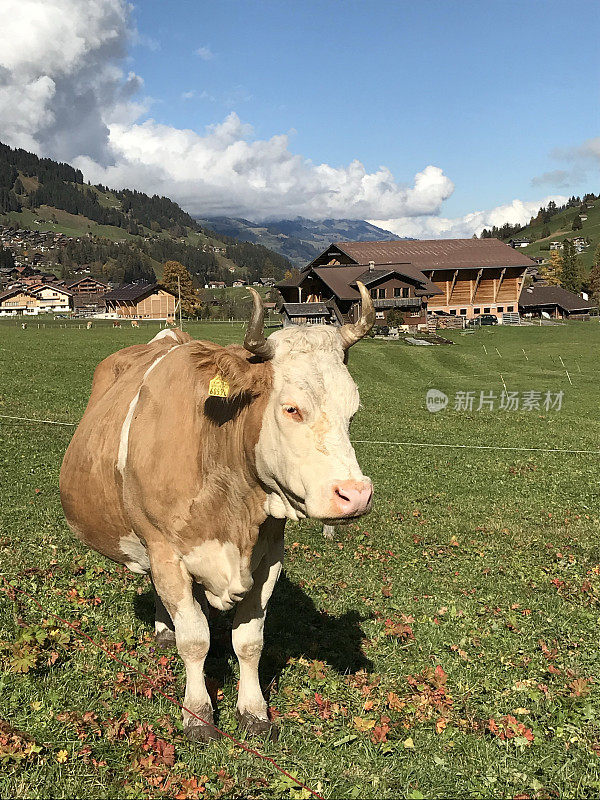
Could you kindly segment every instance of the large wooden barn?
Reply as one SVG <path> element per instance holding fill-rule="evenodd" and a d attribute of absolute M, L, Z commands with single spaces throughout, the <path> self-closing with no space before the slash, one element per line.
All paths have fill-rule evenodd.
<path fill-rule="evenodd" d="M 141 319 L 149 319 L 170 321 L 174 319 L 176 302 L 175 294 L 159 284 L 130 284 L 108 292 L 102 297 L 107 313 L 122 317 Z"/>
<path fill-rule="evenodd" d="M 356 279 L 360 280 L 369 288 L 374 299 L 378 318 L 382 321 L 393 307 L 406 311 L 405 320 L 408 324 L 423 324 L 428 314 L 446 314 L 470 318 L 484 313 L 501 314 L 517 312 L 520 293 L 527 268 L 534 265 L 533 261 L 518 251 L 496 239 L 454 239 L 450 240 L 403 240 L 372 242 L 342 242 L 332 244 L 304 268 L 298 277 L 277 284 L 285 303 L 324 303 L 333 310 L 340 322 L 356 320 L 359 313 L 359 296 L 356 290 Z"/>

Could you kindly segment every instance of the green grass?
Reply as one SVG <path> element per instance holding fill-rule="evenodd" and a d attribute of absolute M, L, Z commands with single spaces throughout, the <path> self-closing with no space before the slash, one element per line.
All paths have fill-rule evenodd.
<path fill-rule="evenodd" d="M 371 515 L 325 540 L 317 523 L 288 524 L 285 572 L 270 604 L 261 674 L 283 731 L 277 744 L 258 742 L 260 749 L 326 797 L 596 797 L 600 790 L 600 655 L 598 645 L 600 562 L 597 455 L 356 444 L 360 465 L 374 480 L 377 502 Z M 182 738 L 178 710 L 159 696 L 146 697 L 144 683 L 72 634 L 63 641 L 30 600 L 13 602 L 0 592 L 1 717 L 37 746 L 0 736 L 0 797 L 119 797 L 202 796 L 192 778 L 205 786 L 204 796 L 297 797 L 305 796 L 271 767 L 225 741 L 199 748 Z M 353 424 L 352 439 L 600 450 L 599 324 L 593 321 L 556 327 L 482 329 L 470 337 L 450 332 L 456 345 L 418 349 L 399 342 L 363 341 L 352 349 L 349 366 L 360 387 L 363 408 Z M 63 519 L 57 489 L 59 467 L 71 429 L 0 420 L 0 573 L 34 594 L 46 609 L 81 623 L 81 629 L 112 647 L 125 641 L 121 656 L 160 678 L 162 685 L 183 697 L 183 668 L 177 656 L 161 662 L 152 649 L 149 583 L 113 565 L 74 541 Z M 148 340 L 156 328 L 114 330 L 108 324 L 85 331 L 72 322 L 22 330 L 11 320 L 0 322 L 0 414 L 74 421 L 83 413 L 95 364 L 119 347 Z M 565 391 L 561 412 L 452 411 L 455 391 L 502 391 L 502 377 L 509 390 Z M 230 645 L 230 615 L 216 616 L 207 670 L 212 691 L 219 691 L 219 724 L 234 736 L 237 665 Z M 242 340 L 242 326 L 213 323 L 190 326 L 191 335 L 224 343 Z M 447 392 L 450 408 L 433 415 L 425 409 L 425 394 L 430 387 Z M 176 749 L 172 758 L 154 742 L 149 729 Z"/>

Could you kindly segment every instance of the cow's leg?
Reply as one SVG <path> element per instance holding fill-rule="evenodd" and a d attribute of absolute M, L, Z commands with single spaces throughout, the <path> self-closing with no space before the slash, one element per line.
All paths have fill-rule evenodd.
<path fill-rule="evenodd" d="M 278 728 L 269 721 L 266 702 L 262 693 L 259 680 L 258 669 L 263 646 L 263 631 L 267 605 L 280 573 L 284 556 L 283 535 L 284 521 L 273 520 L 274 531 L 270 546 L 258 567 L 253 573 L 254 585 L 245 597 L 240 601 L 234 618 L 232 635 L 233 645 L 240 665 L 240 678 L 236 716 L 241 726 L 250 734 L 269 733 L 274 739 Z"/>
<path fill-rule="evenodd" d="M 170 615 L 155 588 L 153 583 L 153 591 L 155 607 L 155 640 L 158 647 L 167 648 L 175 646 L 176 642 L 174 625 Z"/>
<path fill-rule="evenodd" d="M 178 652 L 184 662 L 186 670 L 186 685 L 183 716 L 184 733 L 192 741 L 207 741 L 221 737 L 213 726 L 213 707 L 205 684 L 204 671 L 204 664 L 209 649 L 210 639 L 208 620 L 201 606 L 194 597 L 193 588 L 193 581 L 180 559 L 168 546 L 155 546 L 149 550 L 153 580 L 156 590 L 175 626 L 175 638 Z"/>

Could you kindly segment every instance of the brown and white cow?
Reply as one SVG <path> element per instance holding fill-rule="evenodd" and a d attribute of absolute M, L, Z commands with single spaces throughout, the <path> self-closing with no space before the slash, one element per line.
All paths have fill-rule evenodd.
<path fill-rule="evenodd" d="M 174 641 L 186 667 L 185 707 L 212 723 L 212 706 L 204 681 L 204 663 L 209 647 L 208 604 L 224 611 L 237 604 L 232 639 L 240 667 L 237 719 L 250 734 L 272 731 L 258 677 L 266 607 L 282 567 L 285 519 L 316 518 L 332 524 L 355 519 L 369 510 L 372 498 L 372 482 L 362 474 L 349 438 L 349 423 L 359 407 L 359 393 L 345 365 L 346 350 L 368 332 L 374 321 L 373 303 L 361 283 L 362 311 L 359 322 L 338 328 L 322 325 L 289 327 L 264 337 L 262 301 L 253 289 L 253 313 L 242 348 L 197 341 L 178 330 L 162 330 L 149 344 L 127 347 L 104 360 L 96 370 L 88 406 L 64 458 L 60 479 L 61 501 L 70 527 L 87 545 L 138 573 L 150 573 L 156 593 L 156 635 L 162 645 Z M 189 738 L 205 741 L 219 734 L 184 711 L 184 728 Z"/>

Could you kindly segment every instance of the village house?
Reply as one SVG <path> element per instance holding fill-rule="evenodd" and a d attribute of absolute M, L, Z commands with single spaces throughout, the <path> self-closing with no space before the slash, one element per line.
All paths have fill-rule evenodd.
<path fill-rule="evenodd" d="M 563 245 L 561 241 L 551 241 L 549 245 L 549 248 L 552 252 L 552 250 L 558 250 L 562 249 Z"/>
<path fill-rule="evenodd" d="M 39 311 L 39 299 L 32 292 L 21 287 L 16 287 L 4 292 L 0 294 L 0 316 L 31 315 L 36 315 Z"/>
<path fill-rule="evenodd" d="M 109 285 L 92 277 L 86 276 L 80 276 L 80 277 L 66 281 L 65 286 L 73 295 L 73 310 L 80 315 L 100 313 L 104 310 L 104 305 L 103 298 L 110 290 Z"/>
<path fill-rule="evenodd" d="M 481 314 L 515 313 L 526 270 L 534 265 L 533 261 L 497 239 L 456 239 L 452 240 L 405 240 L 373 242 L 339 242 L 331 245 L 301 271 L 299 276 L 277 284 L 284 300 L 282 311 L 285 321 L 323 321 L 328 317 L 339 324 L 355 321 L 360 313 L 360 297 L 355 283 L 358 279 L 368 288 L 374 301 L 377 319 L 383 322 L 391 309 L 398 309 L 403 313 L 405 325 L 425 327 L 428 315 L 457 316 L 470 319 Z M 325 308 L 315 306 L 309 307 L 310 303 L 324 304 Z M 299 302 L 303 308 L 293 308 Z"/>
<path fill-rule="evenodd" d="M 540 285 L 536 284 L 523 290 L 519 303 L 521 313 L 527 316 L 536 317 L 546 316 L 560 319 L 569 317 L 586 318 L 591 314 L 598 314 L 598 305 L 583 298 L 577 294 L 555 285 Z"/>
<path fill-rule="evenodd" d="M 67 313 L 73 309 L 73 295 L 68 289 L 52 284 L 45 283 L 35 287 L 31 287 L 31 291 L 38 300 L 38 307 L 39 313 Z"/>
<path fill-rule="evenodd" d="M 529 246 L 532 242 L 528 239 L 512 239 L 509 241 L 509 245 L 514 248 L 521 248 Z"/>
<path fill-rule="evenodd" d="M 152 284 L 134 283 L 112 290 L 104 295 L 103 301 L 107 315 L 111 317 L 123 317 L 139 319 L 147 319 L 171 321 L 175 318 L 176 300 L 175 293 L 157 283 Z"/>

